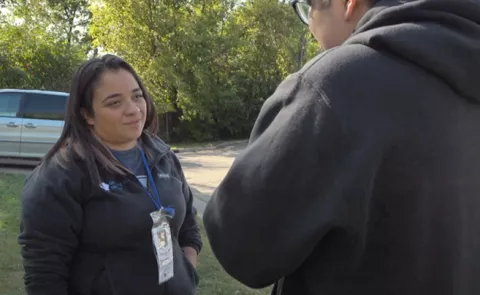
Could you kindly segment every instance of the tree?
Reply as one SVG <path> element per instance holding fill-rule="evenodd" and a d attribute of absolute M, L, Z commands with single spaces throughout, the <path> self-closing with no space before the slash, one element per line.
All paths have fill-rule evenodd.
<path fill-rule="evenodd" d="M 297 70 L 316 53 L 317 49 L 309 31 L 297 18 L 289 4 L 276 0 L 97 0 L 90 1 L 86 0 L 8 0 L 7 5 L 12 14 L 0 23 L 0 44 L 4 50 L 0 53 L 0 86 L 57 89 L 66 89 L 73 69 L 85 58 L 87 51 L 94 54 L 98 51 L 115 53 L 132 64 L 144 81 L 155 101 L 160 114 L 168 113 L 173 122 L 172 136 L 178 138 L 210 139 L 228 137 L 243 137 L 248 135 L 262 104 L 273 92 L 279 83 L 289 74 Z"/>
<path fill-rule="evenodd" d="M 116 53 L 128 60 L 139 72 L 156 101 L 161 113 L 173 112 L 182 119 L 176 127 L 178 137 L 192 137 L 198 139 L 207 139 L 247 135 L 264 100 L 273 93 L 279 82 L 288 74 L 298 69 L 313 53 L 309 49 L 313 43 L 306 27 L 301 24 L 289 5 L 275 0 L 238 1 L 230 0 L 137 0 L 98 0 L 93 3 L 91 8 L 93 15 L 90 32 L 96 45 L 108 52 Z"/>
<path fill-rule="evenodd" d="M 66 45 L 63 41 L 58 41 L 50 34 L 36 30 L 31 30 L 27 25 L 18 25 L 4 24 L 0 26 L 0 47 L 4 50 L 0 57 L 0 88 L 27 88 L 57 90 L 67 91 L 69 85 L 73 70 L 84 59 L 83 52 L 77 48 L 73 49 L 66 53 Z"/>
<path fill-rule="evenodd" d="M 86 57 L 86 52 L 91 48 L 87 28 L 90 16 L 87 0 L 7 0 L 4 4 L 7 9 L 3 10 L 2 18 L 3 22 L 0 22 L 0 46 L 3 50 L 0 54 L 0 87 L 19 88 L 29 88 L 68 91 L 71 76 L 73 71 Z"/>
<path fill-rule="evenodd" d="M 64 41 L 66 44 L 66 50 L 70 49 L 72 45 L 85 46 L 85 50 L 90 49 L 89 44 L 92 40 L 88 35 L 88 26 L 91 18 L 91 14 L 88 8 L 89 0 L 8 0 L 10 8 L 16 18 L 21 20 L 23 25 L 27 26 L 31 29 L 37 29 L 43 32 L 47 32 L 53 36 L 58 41 Z"/>
<path fill-rule="evenodd" d="M 87 27 L 91 18 L 91 14 L 88 8 L 88 0 L 47 0 L 46 2 L 47 10 L 46 8 L 47 14 L 45 17 L 50 17 L 50 23 L 61 24 L 60 26 L 57 26 L 57 34 L 65 39 L 69 49 L 72 43 L 81 43 L 88 39 L 88 32 Z"/>

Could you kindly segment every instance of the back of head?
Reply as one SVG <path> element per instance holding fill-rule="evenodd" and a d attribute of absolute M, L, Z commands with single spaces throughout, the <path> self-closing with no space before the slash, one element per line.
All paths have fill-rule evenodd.
<path fill-rule="evenodd" d="M 344 44 L 362 44 L 389 55 L 395 56 L 411 63 L 438 77 L 447 84 L 462 97 L 471 102 L 480 103 L 480 84 L 477 80 L 480 73 L 480 2 L 472 0 L 377 0 L 375 4 L 364 16 L 360 21 L 353 35 Z"/>
<path fill-rule="evenodd" d="M 112 55 L 106 55 L 100 58 L 93 58 L 83 63 L 74 74 L 71 84 L 70 93 L 65 116 L 65 124 L 61 135 L 58 141 L 45 156 L 42 162 L 41 166 L 48 162 L 53 161 L 64 167 L 70 162 L 82 162 L 84 167 L 88 170 L 91 182 L 100 183 L 100 174 L 102 170 L 108 172 L 121 174 L 125 174 L 125 168 L 116 161 L 107 146 L 103 143 L 101 139 L 92 132 L 92 126 L 86 121 L 86 116 L 94 116 L 93 102 L 94 100 L 94 93 L 103 75 L 108 72 L 117 72 L 120 70 L 125 70 L 133 76 L 142 92 L 147 105 L 147 109 L 145 122 L 143 130 L 150 133 L 155 134 L 157 126 L 157 117 L 153 101 L 148 94 L 141 80 L 134 69 L 125 61 L 119 57 Z"/>
<path fill-rule="evenodd" d="M 377 4 L 380 0 L 293 0 L 291 2 L 300 18 L 304 23 L 309 25 L 310 31 L 323 48 L 328 49 L 338 46 L 342 43 L 349 37 L 364 14 L 371 8 Z"/>

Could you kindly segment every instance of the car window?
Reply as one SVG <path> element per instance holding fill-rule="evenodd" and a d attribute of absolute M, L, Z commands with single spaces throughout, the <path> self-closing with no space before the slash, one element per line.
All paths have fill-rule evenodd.
<path fill-rule="evenodd" d="M 16 117 L 18 112 L 19 106 L 21 99 L 22 94 L 20 93 L 0 93 L 0 116 L 3 117 Z"/>
<path fill-rule="evenodd" d="M 64 120 L 67 98 L 67 96 L 59 95 L 53 95 L 37 93 L 29 93 L 24 96 L 26 97 L 22 106 L 22 114 L 24 118 L 37 119 L 60 120 Z"/>

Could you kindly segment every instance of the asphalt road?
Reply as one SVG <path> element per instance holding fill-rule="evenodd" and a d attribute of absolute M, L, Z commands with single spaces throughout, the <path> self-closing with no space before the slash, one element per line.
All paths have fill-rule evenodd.
<path fill-rule="evenodd" d="M 212 193 L 225 176 L 233 162 L 235 158 L 241 151 L 244 147 L 244 144 L 238 144 L 217 149 L 205 151 L 201 151 L 193 153 L 181 153 L 177 155 L 182 165 L 184 172 L 193 194 L 195 196 L 194 205 L 197 209 L 199 215 L 202 215 L 206 205 Z"/>

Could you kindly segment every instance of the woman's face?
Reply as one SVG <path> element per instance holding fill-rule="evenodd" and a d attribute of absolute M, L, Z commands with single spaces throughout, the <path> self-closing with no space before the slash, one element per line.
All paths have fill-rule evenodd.
<path fill-rule="evenodd" d="M 93 112 L 93 116 L 84 113 L 84 117 L 97 137 L 101 139 L 109 148 L 117 150 L 126 150 L 135 146 L 139 137 L 141 136 L 145 123 L 147 110 L 146 101 L 140 88 L 137 82 L 131 73 L 123 69 L 115 71 L 106 71 L 101 76 L 97 86 L 94 91 L 92 104 Z"/>

